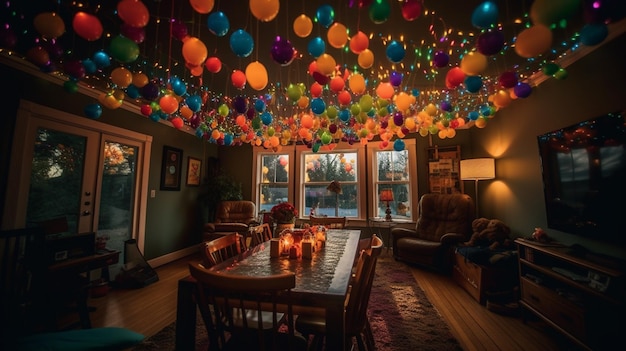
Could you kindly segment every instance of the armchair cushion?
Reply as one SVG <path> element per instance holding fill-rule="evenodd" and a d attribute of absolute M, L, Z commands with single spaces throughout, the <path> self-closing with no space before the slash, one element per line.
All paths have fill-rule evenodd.
<path fill-rule="evenodd" d="M 221 201 L 218 205 L 214 222 L 206 223 L 203 228 L 203 241 L 209 241 L 221 236 L 235 232 L 245 236 L 247 235 L 249 226 L 256 223 L 256 206 L 254 202 L 245 200 L 239 200 L 237 201 Z"/>
<path fill-rule="evenodd" d="M 424 194 L 419 201 L 419 217 L 415 229 L 395 227 L 391 229 L 393 254 L 396 259 L 425 266 L 446 272 L 450 272 L 453 252 L 453 248 L 460 242 L 467 241 L 471 234 L 471 224 L 474 217 L 474 207 L 473 202 L 469 196 L 464 194 Z"/>

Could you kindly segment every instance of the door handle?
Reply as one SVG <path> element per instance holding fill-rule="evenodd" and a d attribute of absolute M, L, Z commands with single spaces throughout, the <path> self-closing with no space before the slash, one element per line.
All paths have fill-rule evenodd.
<path fill-rule="evenodd" d="M 82 212 L 82 215 L 84 216 L 88 216 L 92 213 L 90 211 L 86 210 Z"/>

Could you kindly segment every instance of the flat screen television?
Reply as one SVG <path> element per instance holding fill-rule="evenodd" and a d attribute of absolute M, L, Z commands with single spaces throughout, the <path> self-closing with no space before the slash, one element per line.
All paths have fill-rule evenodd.
<path fill-rule="evenodd" d="M 548 227 L 557 230 L 591 239 L 621 246 L 626 246 L 626 160 L 626 110 L 604 115 L 537 136 L 541 162 Z"/>

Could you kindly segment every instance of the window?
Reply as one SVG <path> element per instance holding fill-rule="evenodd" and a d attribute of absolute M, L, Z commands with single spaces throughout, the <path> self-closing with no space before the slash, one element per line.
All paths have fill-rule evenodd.
<path fill-rule="evenodd" d="M 359 211 L 359 205 L 357 200 L 359 192 L 358 186 L 359 174 L 362 170 L 358 162 L 357 152 L 352 150 L 321 153 L 303 152 L 301 157 L 303 161 L 300 166 L 303 171 L 303 180 L 300 185 L 300 193 L 303 200 L 303 217 L 312 214 L 316 215 L 350 217 L 358 217 Z M 339 182 L 339 188 L 334 188 L 330 185 L 334 181 Z"/>
<path fill-rule="evenodd" d="M 372 167 L 372 186 L 369 188 L 374 190 L 369 195 L 373 205 L 372 213 L 376 217 L 385 217 L 388 204 L 391 211 L 391 215 L 393 219 L 402 220 L 410 220 L 414 218 L 412 195 L 417 193 L 416 164 L 414 140 L 405 140 L 405 150 L 399 151 L 386 149 L 382 150 L 375 147 L 371 147 L 370 158 Z M 381 201 L 380 197 L 381 191 L 390 189 L 393 195 L 391 201 Z"/>
<path fill-rule="evenodd" d="M 257 181 L 258 212 L 269 212 L 274 205 L 283 202 L 293 202 L 290 198 L 289 194 L 290 184 L 290 169 L 292 166 L 290 163 L 290 155 L 285 153 L 261 153 L 257 156 L 260 167 L 256 167 L 260 173 L 257 178 L 261 181 Z"/>

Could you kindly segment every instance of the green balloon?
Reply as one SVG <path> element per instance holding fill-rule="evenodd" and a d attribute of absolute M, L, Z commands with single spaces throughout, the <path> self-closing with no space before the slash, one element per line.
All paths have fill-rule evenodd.
<path fill-rule="evenodd" d="M 298 85 L 290 84 L 287 89 L 287 94 L 289 99 L 293 101 L 293 103 L 296 103 L 300 98 L 302 94 L 302 90 L 301 89 Z"/>
<path fill-rule="evenodd" d="M 366 94 L 361 97 L 359 103 L 362 111 L 368 111 L 372 109 L 373 105 L 373 100 L 371 96 L 372 95 Z"/>
<path fill-rule="evenodd" d="M 328 106 L 326 110 L 326 114 L 331 121 L 336 119 L 336 118 L 338 114 L 338 110 L 336 106 L 332 105 L 330 106 Z"/>
<path fill-rule="evenodd" d="M 326 145 L 330 143 L 332 141 L 332 137 L 328 131 L 326 131 L 322 134 L 321 139 L 322 143 Z"/>
<path fill-rule="evenodd" d="M 357 116 L 361 111 L 360 105 L 355 103 L 353 104 L 352 104 L 350 109 L 351 113 L 353 116 Z"/>
<path fill-rule="evenodd" d="M 370 5 L 369 12 L 369 16 L 373 23 L 378 24 L 383 23 L 387 21 L 391 12 L 391 7 L 388 0 L 376 0 Z"/>
<path fill-rule="evenodd" d="M 138 58 L 140 50 L 137 44 L 132 40 L 122 36 L 117 36 L 111 40 L 109 48 L 110 54 L 113 58 L 123 63 L 129 63 L 133 62 Z"/>

